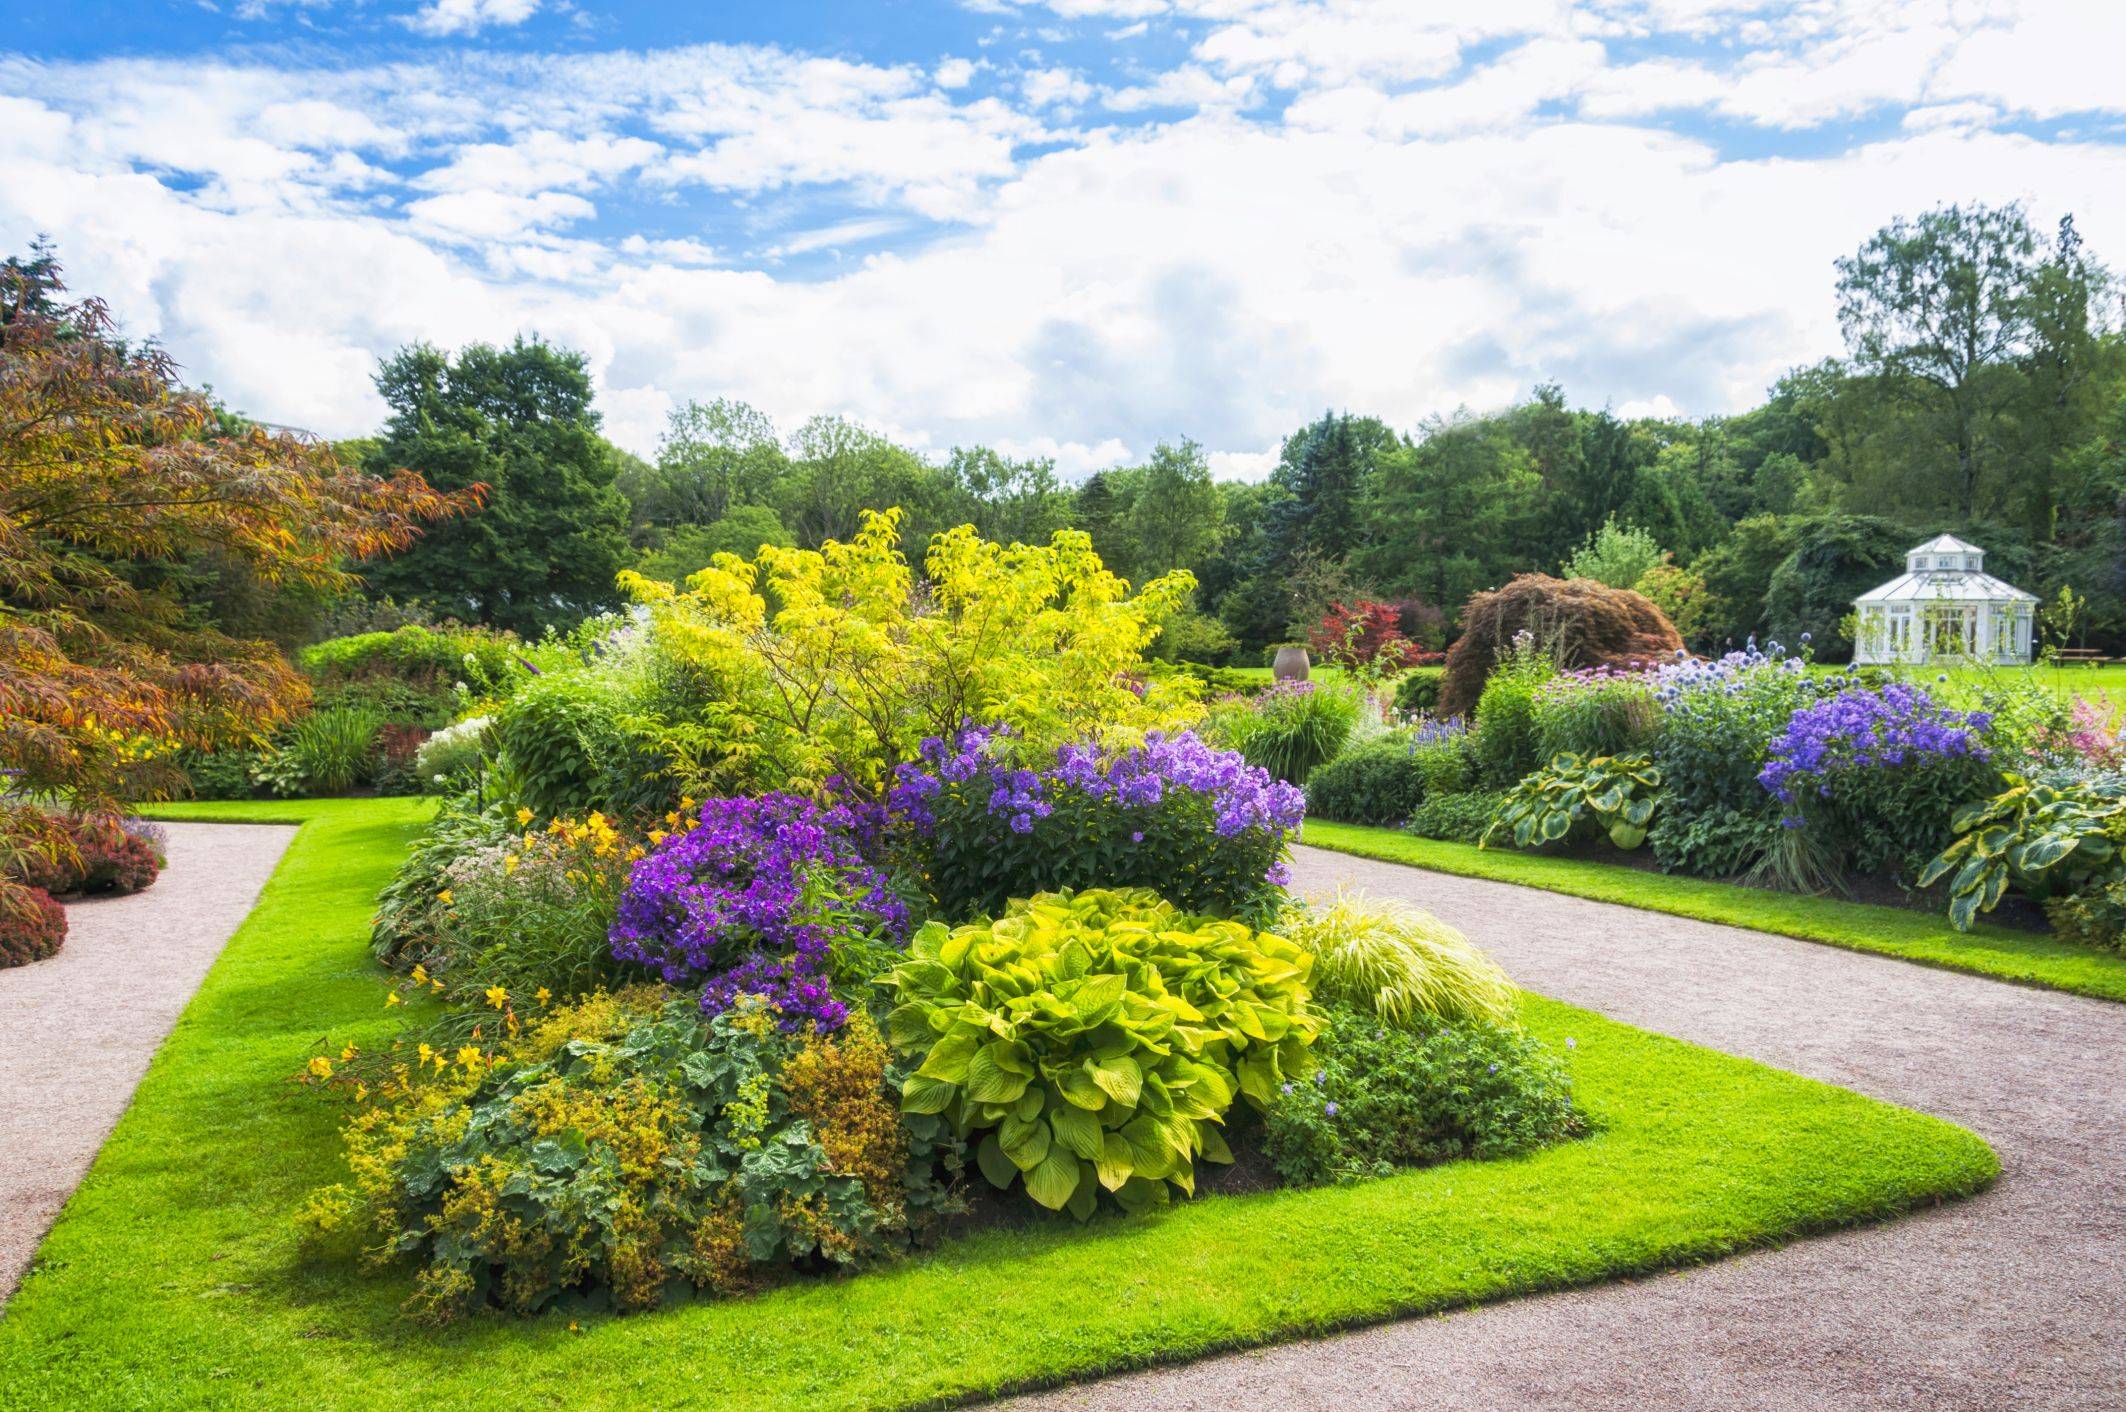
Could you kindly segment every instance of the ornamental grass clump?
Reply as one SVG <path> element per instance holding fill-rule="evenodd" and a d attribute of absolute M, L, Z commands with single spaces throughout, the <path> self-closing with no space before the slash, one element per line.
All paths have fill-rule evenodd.
<path fill-rule="evenodd" d="M 1067 744 L 1045 769 L 1019 764 L 1021 743 L 1002 732 L 970 727 L 950 738 L 925 740 L 918 761 L 900 766 L 886 805 L 895 847 L 924 881 L 942 916 L 956 920 L 997 913 L 1010 899 L 1067 888 L 1148 886 L 1186 909 L 1265 921 L 1279 903 L 1289 840 L 1305 817 L 1304 794 L 1233 752 L 1213 748 L 1191 732 L 1149 732 L 1141 744 L 1103 748 L 1087 743 Z"/>
<path fill-rule="evenodd" d="M 1248 762 L 1293 785 L 1303 785 L 1313 771 L 1336 757 L 1369 712 L 1377 719 L 1378 711 L 1366 691 L 1306 681 L 1285 680 L 1249 700 L 1233 702 L 1214 716 L 1211 729 L 1219 742 L 1240 752 Z"/>
<path fill-rule="evenodd" d="M 1519 991 L 1496 963 L 1458 931 L 1429 913 L 1399 901 L 1342 893 L 1327 905 L 1292 904 L 1279 920 L 1278 932 L 1315 957 L 1310 981 L 1318 996 L 1366 1010 L 1388 1025 L 1407 1028 L 1432 1020 L 1510 1020 L 1518 1009 Z"/>
<path fill-rule="evenodd" d="M 654 970 L 669 984 L 701 984 L 703 1010 L 717 1014 L 745 994 L 766 995 L 785 1026 L 833 1030 L 849 1015 L 846 994 L 862 988 L 906 938 L 911 914 L 885 874 L 865 861 L 853 838 L 859 823 L 850 809 L 828 809 L 794 795 L 709 800 L 701 806 L 697 823 L 676 832 L 651 834 L 652 849 L 634 865 L 609 932 L 613 956 Z"/>
<path fill-rule="evenodd" d="M 1193 1195 L 1197 1161 L 1232 1161 L 1221 1123 L 1237 1096 L 1263 1109 L 1281 1084 L 1304 1071 L 1317 1023 L 1307 1007 L 1310 955 L 1290 942 L 1234 922 L 1186 914 L 1143 889 L 1035 896 L 994 921 L 953 928 L 931 922 L 912 939 L 908 958 L 879 982 L 893 999 L 887 1034 L 895 1049 L 921 1062 L 901 1090 L 905 1113 L 943 1115 L 956 1135 L 977 1145 L 977 1164 L 993 1186 L 1023 1188 L 1042 1207 L 1089 1218 L 1103 1192 L 1128 1211 L 1166 1202 L 1173 1190 Z"/>
<path fill-rule="evenodd" d="M 345 1134 L 350 1180 L 315 1195 L 306 1214 L 314 1242 L 354 1248 L 371 1264 L 417 1266 L 409 1310 L 429 1322 L 448 1322 L 487 1305 L 533 1314 L 565 1295 L 589 1296 L 625 1312 L 653 1308 L 686 1286 L 724 1294 L 748 1292 L 798 1271 L 852 1267 L 900 1252 L 929 1217 L 954 1208 L 936 1173 L 957 1167 L 957 1149 L 937 1119 L 901 1118 L 893 1098 L 900 1076 L 866 1015 L 833 1034 L 787 1034 L 757 997 L 713 1017 L 653 986 L 618 996 L 598 995 L 540 1017 L 512 1044 L 444 1053 L 423 1045 L 375 1081 L 360 1084 Z M 315 1060 L 312 1081 L 337 1085 L 332 1063 Z"/>

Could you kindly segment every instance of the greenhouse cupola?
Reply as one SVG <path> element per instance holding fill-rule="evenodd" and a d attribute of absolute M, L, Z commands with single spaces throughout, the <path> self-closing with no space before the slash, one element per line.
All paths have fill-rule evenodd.
<path fill-rule="evenodd" d="M 1999 663 L 2027 663 L 2031 660 L 2033 617 L 2038 598 L 1983 572 L 1984 550 L 1944 533 L 1908 551 L 1906 573 L 1858 598 L 1854 662 L 1861 664 L 1913 663 L 1966 658 Z"/>

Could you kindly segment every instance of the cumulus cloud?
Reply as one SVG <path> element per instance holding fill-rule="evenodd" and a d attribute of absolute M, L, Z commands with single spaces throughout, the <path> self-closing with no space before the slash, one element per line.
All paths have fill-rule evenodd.
<path fill-rule="evenodd" d="M 432 0 L 406 19 L 407 26 L 421 33 L 438 36 L 450 36 L 475 33 L 490 26 L 511 26 L 521 24 L 539 9 L 539 0 Z"/>
<path fill-rule="evenodd" d="M 671 406 L 688 397 L 745 396 L 789 427 L 818 412 L 843 412 L 933 450 L 980 440 L 1081 474 L 1189 434 L 1224 475 L 1259 477 L 1284 431 L 1331 406 L 1373 412 L 1403 426 L 1459 405 L 1497 406 L 1554 377 L 1577 399 L 1693 416 L 1749 404 L 1779 372 L 1837 349 L 1830 264 L 1887 219 L 1947 200 L 2031 199 L 2041 220 L 2072 208 L 2096 251 L 2126 261 L 2126 148 L 2062 117 L 2126 110 L 2103 68 L 2108 11 L 2078 28 L 2048 4 L 1728 0 L 1494 0 L 1477 10 L 1364 0 L 1057 0 L 1009 7 L 1068 25 L 1151 22 L 1182 45 L 1164 70 L 991 55 L 978 99 L 970 60 L 924 66 L 747 46 L 509 56 L 456 51 L 402 63 L 120 59 L 73 65 L 0 58 L 0 246 L 52 233 L 76 278 L 241 408 L 335 436 L 369 431 L 382 410 L 369 381 L 377 358 L 412 338 L 453 345 L 535 332 L 587 352 L 613 436 L 647 451 Z M 1861 142 L 1822 135 L 1863 114 L 1882 118 Z"/>

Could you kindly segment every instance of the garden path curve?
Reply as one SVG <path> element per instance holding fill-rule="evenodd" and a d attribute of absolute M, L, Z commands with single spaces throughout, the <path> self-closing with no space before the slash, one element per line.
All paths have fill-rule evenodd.
<path fill-rule="evenodd" d="M 68 904 L 69 934 L 60 953 L 41 962 L 0 971 L 0 1302 L 15 1289 L 41 1240 L 124 1110 L 155 1054 L 223 947 L 245 917 L 296 831 L 292 826 L 217 824 L 169 824 L 168 866 L 153 887 L 128 897 L 89 900 Z"/>
<path fill-rule="evenodd" d="M 2000 1154 L 2004 1175 L 1987 1194 L 1897 1222 L 1833 1234 L 1683 1272 L 1498 1304 L 1066 1388 L 1024 1400 L 1033 1409 L 1276 1407 L 1282 1409 L 1582 1408 L 1923 1409 L 2126 1408 L 2126 1007 L 1724 926 L 1305 848 L 1297 850 L 1294 887 L 1317 895 L 1343 884 L 1421 904 L 1477 939 L 1527 988 L 1641 1026 L 1955 1120 L 1984 1136 Z"/>

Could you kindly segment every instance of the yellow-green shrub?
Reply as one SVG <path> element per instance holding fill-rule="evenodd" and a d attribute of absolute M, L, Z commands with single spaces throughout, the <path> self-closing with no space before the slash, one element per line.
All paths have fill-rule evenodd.
<path fill-rule="evenodd" d="M 1144 651 L 1195 586 L 1191 574 L 1177 570 L 1137 590 L 1105 568 L 1082 531 L 1059 531 L 1046 546 L 997 545 L 962 525 L 929 544 L 921 585 L 899 546 L 899 511 L 867 512 L 854 539 L 812 551 L 763 545 L 752 561 L 723 553 L 678 588 L 624 572 L 622 585 L 652 607 L 654 640 L 666 660 L 698 681 L 687 694 L 687 721 L 673 725 L 665 748 L 711 793 L 730 787 L 809 789 L 836 775 L 860 787 L 880 788 L 926 736 L 949 736 L 966 721 L 1008 726 L 1037 751 L 1071 741 L 1136 739 L 1147 729 L 1184 727 L 1199 715 L 1188 683 L 1171 677 L 1144 680 Z"/>

